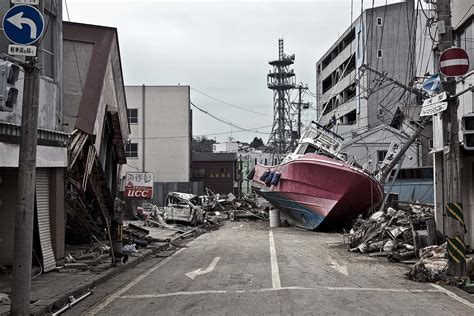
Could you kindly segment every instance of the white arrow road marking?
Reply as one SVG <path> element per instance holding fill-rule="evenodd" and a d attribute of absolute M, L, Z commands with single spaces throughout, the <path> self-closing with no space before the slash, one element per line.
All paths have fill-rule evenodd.
<path fill-rule="evenodd" d="M 215 267 L 220 259 L 220 257 L 215 257 L 214 259 L 209 266 L 209 267 L 204 270 L 198 269 L 185 274 L 185 275 L 194 280 L 195 277 L 199 275 L 206 274 L 212 272 Z"/>
<path fill-rule="evenodd" d="M 37 28 L 35 23 L 31 19 L 27 18 L 23 18 L 23 12 L 20 12 L 15 15 L 7 19 L 7 21 L 11 23 L 20 29 L 23 29 L 23 24 L 27 24 L 30 28 L 30 38 L 32 39 L 36 39 L 37 37 Z"/>
<path fill-rule="evenodd" d="M 328 258 L 331 264 L 330 267 L 347 276 L 348 276 L 348 274 L 347 265 L 339 265 L 333 257 L 328 256 Z"/>

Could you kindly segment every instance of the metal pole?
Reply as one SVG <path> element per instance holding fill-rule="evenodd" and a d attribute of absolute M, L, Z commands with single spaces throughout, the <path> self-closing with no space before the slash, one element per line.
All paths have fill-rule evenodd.
<path fill-rule="evenodd" d="M 30 299 L 33 232 L 35 201 L 36 167 L 37 138 L 38 118 L 40 69 L 37 62 L 42 59 L 38 42 L 36 44 L 38 53 L 36 57 L 27 57 L 26 63 L 23 65 L 25 73 L 21 125 L 21 133 L 19 155 L 17 207 L 15 218 L 14 243 L 14 249 L 12 279 L 12 288 L 11 315 L 30 315 Z M 44 6 L 42 2 L 39 7 L 39 12 L 44 13 Z"/>
<path fill-rule="evenodd" d="M 457 217 L 463 218 L 461 187 L 460 150 L 458 137 L 459 125 L 457 114 L 457 97 L 452 97 L 448 99 L 448 108 L 442 114 L 442 119 L 444 146 L 444 161 L 443 165 L 445 177 L 443 183 L 443 194 L 445 198 L 445 213 L 451 210 L 453 205 L 462 205 L 455 210 L 462 215 Z M 465 228 L 460 221 L 456 220 L 447 215 L 446 235 L 448 240 L 448 274 L 454 276 L 462 276 L 466 275 L 466 268 L 464 238 Z M 444 23 L 444 32 L 439 32 L 439 53 L 454 46 L 453 35 L 451 21 L 451 5 L 450 0 L 438 0 L 436 4 L 437 8 L 439 23 Z M 454 78 L 449 77 L 443 82 L 441 90 L 446 92 L 451 96 L 456 96 L 456 82 Z M 461 253 L 454 255 L 450 248 L 453 244 Z"/>

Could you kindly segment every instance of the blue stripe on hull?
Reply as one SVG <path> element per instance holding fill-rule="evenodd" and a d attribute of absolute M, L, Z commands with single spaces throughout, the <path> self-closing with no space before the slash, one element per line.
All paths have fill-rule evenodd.
<path fill-rule="evenodd" d="M 313 212 L 302 205 L 294 201 L 289 199 L 283 195 L 279 193 L 270 191 L 262 190 L 257 190 L 259 194 L 266 199 L 276 207 L 290 216 L 295 222 L 299 226 L 306 229 L 313 230 L 317 228 L 322 222 L 326 218 L 322 216 Z"/>

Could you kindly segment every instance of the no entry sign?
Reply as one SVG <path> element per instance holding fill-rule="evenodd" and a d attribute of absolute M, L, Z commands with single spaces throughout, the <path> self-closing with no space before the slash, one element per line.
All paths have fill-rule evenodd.
<path fill-rule="evenodd" d="M 450 48 L 443 51 L 440 56 L 439 60 L 440 64 L 440 70 L 445 76 L 452 77 L 457 76 L 461 76 L 467 73 L 469 69 L 469 59 L 466 51 L 461 48 Z"/>

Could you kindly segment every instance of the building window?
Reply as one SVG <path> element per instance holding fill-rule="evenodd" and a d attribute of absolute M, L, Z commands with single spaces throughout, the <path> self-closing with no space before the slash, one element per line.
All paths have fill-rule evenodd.
<path fill-rule="evenodd" d="M 127 109 L 128 123 L 131 124 L 138 124 L 138 109 Z"/>
<path fill-rule="evenodd" d="M 383 25 L 383 21 L 382 17 L 377 17 L 377 26 L 382 26 Z"/>
<path fill-rule="evenodd" d="M 428 146 L 430 150 L 433 149 L 433 138 L 428 138 Z"/>
<path fill-rule="evenodd" d="M 127 143 L 125 146 L 125 154 L 127 158 L 138 158 L 138 143 Z"/>
<path fill-rule="evenodd" d="M 55 60 L 54 55 L 55 51 L 54 46 L 55 43 L 54 38 L 56 23 L 56 17 L 49 11 L 45 10 L 45 27 L 46 27 L 41 44 L 43 64 L 43 75 L 52 79 L 55 79 L 55 66 L 54 64 Z"/>
<path fill-rule="evenodd" d="M 377 56 L 378 58 L 382 58 L 383 56 L 383 50 L 382 49 L 378 49 L 377 52 Z"/>
<path fill-rule="evenodd" d="M 387 150 L 378 150 L 377 153 L 377 163 L 380 164 L 383 162 L 387 153 Z"/>
<path fill-rule="evenodd" d="M 193 177 L 196 178 L 204 178 L 205 176 L 205 169 L 203 168 L 195 168 L 197 169 L 193 169 Z"/>
<path fill-rule="evenodd" d="M 361 39 L 362 41 L 361 35 L 361 31 L 359 30 L 357 34 L 357 55 L 359 59 L 361 55 Z"/>

